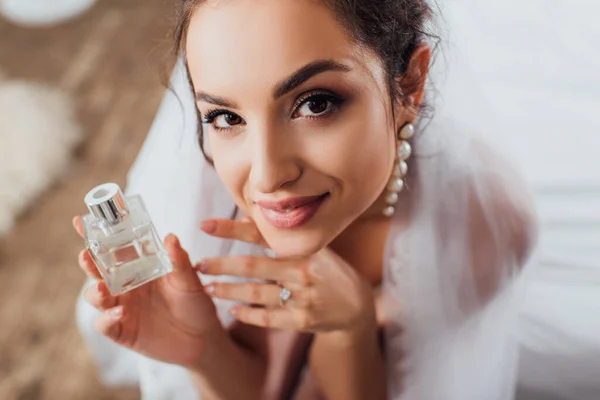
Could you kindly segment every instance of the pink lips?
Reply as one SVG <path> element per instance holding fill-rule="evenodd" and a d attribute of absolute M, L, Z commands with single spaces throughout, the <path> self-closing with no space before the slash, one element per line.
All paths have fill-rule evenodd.
<path fill-rule="evenodd" d="M 277 228 L 284 229 L 288 229 L 297 228 L 307 223 L 316 213 L 324 201 L 328 197 L 328 193 L 317 196 L 289 198 L 281 201 L 258 201 L 256 202 L 261 212 L 267 221 Z"/>

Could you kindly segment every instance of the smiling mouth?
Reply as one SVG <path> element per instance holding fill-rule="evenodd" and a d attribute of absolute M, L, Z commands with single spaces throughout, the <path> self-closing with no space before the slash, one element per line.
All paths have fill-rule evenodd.
<path fill-rule="evenodd" d="M 308 223 L 320 208 L 321 206 L 331 194 L 328 192 L 321 195 L 312 197 L 296 198 L 280 202 L 258 202 L 256 203 L 266 220 L 275 227 L 281 229 L 291 229 L 300 227 Z"/>

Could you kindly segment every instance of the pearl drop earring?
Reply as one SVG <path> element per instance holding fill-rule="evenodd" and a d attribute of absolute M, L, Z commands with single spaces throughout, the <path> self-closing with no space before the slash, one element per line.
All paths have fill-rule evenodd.
<path fill-rule="evenodd" d="M 387 187 L 388 191 L 386 198 L 386 206 L 383 211 L 383 215 L 390 218 L 395 212 L 395 207 L 399 198 L 399 193 L 405 188 L 405 182 L 404 180 L 408 171 L 407 159 L 411 156 L 412 148 L 408 140 L 413 137 L 415 129 L 412 123 L 406 122 L 399 130 L 397 136 L 397 145 L 396 158 L 393 172 Z"/>

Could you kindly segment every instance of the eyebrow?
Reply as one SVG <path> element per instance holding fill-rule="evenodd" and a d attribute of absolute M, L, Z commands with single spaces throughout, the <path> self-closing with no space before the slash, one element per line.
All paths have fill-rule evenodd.
<path fill-rule="evenodd" d="M 205 92 L 197 91 L 196 94 L 196 101 L 201 101 L 219 106 L 229 108 L 239 108 L 235 103 L 231 102 L 226 99 L 216 96 L 211 95 Z"/>
<path fill-rule="evenodd" d="M 352 69 L 347 65 L 331 60 L 317 60 L 302 67 L 285 79 L 276 85 L 273 91 L 273 98 L 275 99 L 279 98 L 293 90 L 308 80 L 317 75 L 329 71 L 335 71 L 348 72 Z"/>
<path fill-rule="evenodd" d="M 273 98 L 278 99 L 296 88 L 316 75 L 329 71 L 335 71 L 348 72 L 352 70 L 351 66 L 332 60 L 317 60 L 305 65 L 297 70 L 288 77 L 278 83 L 273 90 Z M 230 108 L 239 108 L 237 104 L 226 99 L 206 93 L 198 90 L 195 95 L 197 101 L 201 101 L 220 106 Z"/>

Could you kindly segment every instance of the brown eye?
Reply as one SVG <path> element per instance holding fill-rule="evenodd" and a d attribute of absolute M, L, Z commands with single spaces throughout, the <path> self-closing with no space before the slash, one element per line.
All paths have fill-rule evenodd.
<path fill-rule="evenodd" d="M 312 113 L 316 114 L 320 114 L 327 110 L 328 105 L 328 101 L 327 100 L 320 98 L 322 99 L 310 100 L 307 104 L 308 108 Z"/>
<path fill-rule="evenodd" d="M 226 114 L 225 116 L 225 120 L 227 124 L 232 125 L 237 125 L 241 123 L 241 119 L 238 115 L 232 114 Z"/>
<path fill-rule="evenodd" d="M 224 113 L 215 117 L 213 124 L 217 129 L 226 129 L 233 126 L 238 125 L 242 123 L 241 117 L 235 114 L 231 113 Z"/>
<path fill-rule="evenodd" d="M 307 117 L 310 118 L 322 117 L 336 110 L 334 109 L 344 100 L 328 94 L 314 94 L 300 103 L 293 115 L 293 118 Z"/>

